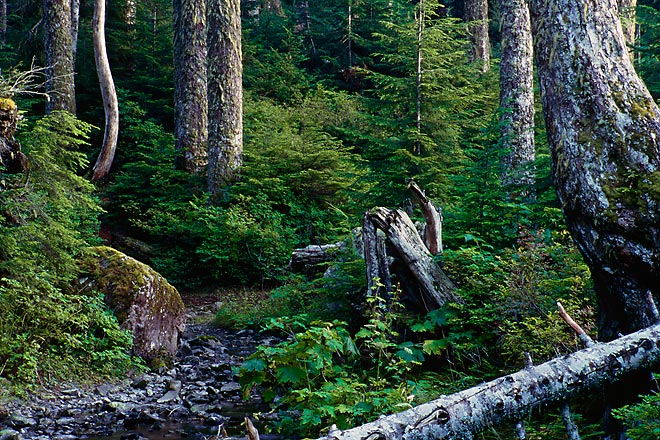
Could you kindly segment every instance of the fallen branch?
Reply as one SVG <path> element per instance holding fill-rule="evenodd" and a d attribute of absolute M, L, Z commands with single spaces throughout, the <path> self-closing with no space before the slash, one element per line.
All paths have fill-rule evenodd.
<path fill-rule="evenodd" d="M 387 440 L 466 439 L 488 427 L 509 420 L 517 420 L 526 415 L 533 408 L 563 401 L 579 394 L 596 389 L 620 379 L 627 374 L 645 368 L 650 368 L 660 363 L 660 323 L 607 343 L 597 343 L 592 346 L 569 355 L 556 358 L 543 364 L 525 369 L 449 396 L 443 396 L 438 399 L 397 414 L 387 416 L 370 423 L 344 431 L 333 431 L 331 435 L 318 440 Z"/>
<path fill-rule="evenodd" d="M 318 269 L 320 264 L 334 260 L 339 252 L 345 248 L 346 244 L 342 242 L 322 245 L 310 245 L 303 248 L 294 249 L 290 260 L 288 264 L 287 268 L 295 272 L 315 270 L 324 271 L 325 267 Z"/>

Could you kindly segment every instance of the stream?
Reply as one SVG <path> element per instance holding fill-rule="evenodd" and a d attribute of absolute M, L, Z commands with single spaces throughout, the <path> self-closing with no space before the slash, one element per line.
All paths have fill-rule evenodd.
<path fill-rule="evenodd" d="M 114 440 L 147 439 L 151 440 L 204 439 L 245 439 L 244 417 L 250 417 L 260 431 L 260 421 L 269 416 L 269 407 L 254 393 L 246 402 L 242 399 L 239 385 L 233 371 L 258 346 L 278 343 L 275 339 L 250 330 L 237 331 L 212 327 L 211 322 L 217 307 L 214 296 L 185 298 L 188 308 L 188 323 L 172 370 L 134 374 L 116 382 L 90 386 L 69 383 L 45 388 L 21 401 L 0 402 L 0 440 L 71 440 L 75 439 Z M 261 434 L 261 440 L 277 439 L 276 436 Z"/>

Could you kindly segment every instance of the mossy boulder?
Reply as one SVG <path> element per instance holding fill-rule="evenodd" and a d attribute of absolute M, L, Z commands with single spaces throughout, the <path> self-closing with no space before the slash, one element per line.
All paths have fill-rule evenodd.
<path fill-rule="evenodd" d="M 171 365 L 180 342 L 180 336 L 184 329 L 186 316 L 184 304 L 178 291 L 159 274 L 147 265 L 110 247 L 100 246 L 93 248 L 81 263 L 84 275 L 89 278 L 85 281 L 104 294 L 105 301 L 109 308 L 113 310 L 122 328 L 131 332 L 134 338 L 134 353 L 143 358 L 153 367 Z"/>

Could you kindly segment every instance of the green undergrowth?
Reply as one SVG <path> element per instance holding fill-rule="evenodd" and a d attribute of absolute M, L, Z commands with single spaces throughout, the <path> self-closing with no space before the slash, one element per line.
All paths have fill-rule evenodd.
<path fill-rule="evenodd" d="M 275 292 L 265 301 L 275 300 L 281 307 L 279 317 L 265 319 L 269 311 L 258 318 L 264 330 L 281 336 L 285 341 L 275 346 L 261 346 L 240 368 L 240 381 L 247 395 L 256 386 L 267 401 L 272 402 L 280 417 L 267 428 L 293 438 L 319 435 L 333 423 L 342 429 L 372 420 L 382 414 L 399 411 L 435 398 L 442 394 L 450 394 L 524 367 L 527 352 L 536 364 L 581 348 L 580 342 L 557 314 L 556 302 L 560 301 L 573 317 L 589 332 L 594 333 L 594 300 L 588 270 L 565 232 L 520 230 L 515 247 L 496 250 L 482 242 L 467 242 L 463 247 L 447 250 L 441 258 L 444 267 L 457 283 L 464 304 L 453 304 L 419 315 L 403 307 L 395 300 L 389 303 L 360 294 L 359 288 L 351 293 L 353 301 L 347 315 L 334 314 L 309 299 L 319 294 L 318 285 L 325 286 L 324 304 L 331 298 L 344 297 L 346 284 L 333 285 L 331 276 L 312 282 L 300 283 Z M 539 422 L 530 422 L 530 438 L 541 438 L 560 429 L 551 415 Z"/>
<path fill-rule="evenodd" d="M 97 243 L 99 204 L 93 194 L 94 186 L 80 174 L 89 166 L 82 151 L 92 127 L 63 112 L 55 112 L 38 121 L 21 134 L 23 149 L 30 161 L 29 172 L 18 175 L 2 174 L 2 189 L 0 193 L 0 313 L 0 379 L 7 379 L 19 390 L 61 379 L 83 379 L 98 376 L 122 375 L 130 368 L 139 368 L 139 363 L 128 354 L 132 343 L 130 335 L 120 329 L 114 316 L 107 310 L 99 293 L 84 291 L 78 287 L 78 258 L 87 252 L 89 246 Z"/>

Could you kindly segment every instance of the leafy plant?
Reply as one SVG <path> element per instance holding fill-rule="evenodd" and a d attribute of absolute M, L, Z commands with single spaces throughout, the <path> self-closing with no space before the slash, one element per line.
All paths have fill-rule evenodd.
<path fill-rule="evenodd" d="M 660 435 L 660 395 L 655 393 L 650 395 L 642 396 L 641 402 L 631 405 L 627 405 L 621 408 L 615 409 L 612 412 L 613 416 L 623 422 L 626 428 L 626 437 L 632 440 L 650 440 L 657 439 Z"/>
<path fill-rule="evenodd" d="M 398 314 L 393 310 L 387 310 L 380 301 L 374 301 L 370 320 L 352 337 L 345 322 L 306 321 L 305 317 L 273 319 L 266 328 L 270 331 L 278 330 L 288 336 L 288 340 L 272 347 L 259 347 L 256 353 L 250 356 L 240 369 L 240 381 L 246 394 L 257 384 L 266 400 L 274 402 L 282 410 L 275 429 L 287 435 L 317 435 L 320 429 L 333 423 L 343 429 L 363 423 L 384 412 L 398 411 L 410 407 L 414 385 L 409 379 L 410 373 L 419 366 L 423 357 L 419 348 L 412 343 L 398 340 L 398 334 L 391 327 Z"/>

